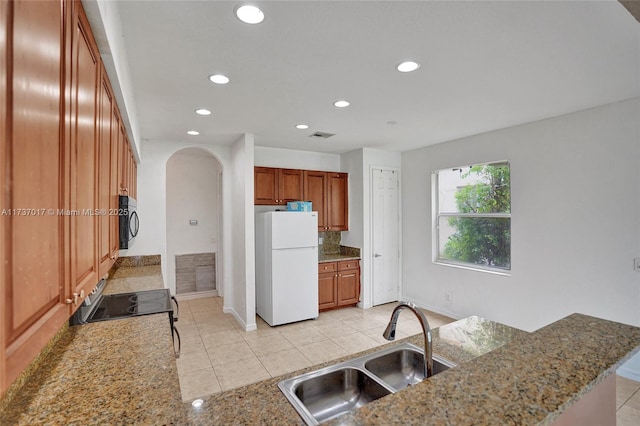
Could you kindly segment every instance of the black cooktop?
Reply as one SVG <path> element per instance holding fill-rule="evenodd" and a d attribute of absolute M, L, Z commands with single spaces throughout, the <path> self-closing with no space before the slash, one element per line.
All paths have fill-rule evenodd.
<path fill-rule="evenodd" d="M 173 312 L 169 289 L 160 289 L 158 290 L 152 290 L 118 294 L 107 295 L 103 295 L 99 302 L 97 307 L 92 311 L 86 321 L 93 322 L 125 318 L 129 317 L 168 312 Z"/>

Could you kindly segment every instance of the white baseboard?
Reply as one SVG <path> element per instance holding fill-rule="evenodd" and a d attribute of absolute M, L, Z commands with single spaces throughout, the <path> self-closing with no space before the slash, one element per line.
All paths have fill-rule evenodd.
<path fill-rule="evenodd" d="M 635 381 L 640 382 L 640 352 L 639 352 L 629 359 L 617 369 L 616 373 L 621 376 Z"/>
<path fill-rule="evenodd" d="M 255 323 L 251 324 L 247 324 L 235 310 L 231 307 L 223 307 L 223 312 L 226 313 L 231 314 L 235 319 L 241 326 L 245 331 L 253 331 L 257 330 L 257 324 Z"/>
<path fill-rule="evenodd" d="M 616 374 L 623 377 L 639 382 L 640 382 L 640 372 L 634 370 L 630 368 L 626 368 L 624 365 L 617 369 Z"/>

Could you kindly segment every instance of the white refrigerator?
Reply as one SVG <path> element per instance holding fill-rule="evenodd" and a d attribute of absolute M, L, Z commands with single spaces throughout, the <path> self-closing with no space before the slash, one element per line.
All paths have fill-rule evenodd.
<path fill-rule="evenodd" d="M 318 224 L 317 212 L 275 212 L 256 213 L 256 313 L 271 326 L 294 322 L 318 317 Z"/>

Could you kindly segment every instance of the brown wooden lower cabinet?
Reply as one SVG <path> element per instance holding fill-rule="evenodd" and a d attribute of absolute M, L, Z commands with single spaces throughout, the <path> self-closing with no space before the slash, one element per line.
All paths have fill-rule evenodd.
<path fill-rule="evenodd" d="M 359 260 L 349 260 L 345 261 L 329 262 L 320 263 L 318 273 L 319 310 L 322 311 L 349 306 L 353 306 L 358 303 L 360 294 L 360 269 Z"/>

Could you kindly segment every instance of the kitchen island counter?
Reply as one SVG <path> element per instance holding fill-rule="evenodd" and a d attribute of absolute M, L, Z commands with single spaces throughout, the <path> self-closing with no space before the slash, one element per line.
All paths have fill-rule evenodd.
<path fill-rule="evenodd" d="M 476 317 L 471 317 L 434 329 L 434 352 L 460 365 L 418 384 L 370 403 L 360 409 L 342 416 L 328 423 L 338 425 L 435 424 L 538 425 L 551 423 L 615 371 L 617 367 L 640 349 L 640 328 L 574 313 L 531 334 Z M 202 406 L 196 409 L 185 403 L 186 424 L 305 424 L 278 388 L 278 381 L 380 349 L 376 348 L 292 373 L 204 398 Z M 422 334 L 390 343 L 390 345 L 406 341 L 423 346 Z"/>

